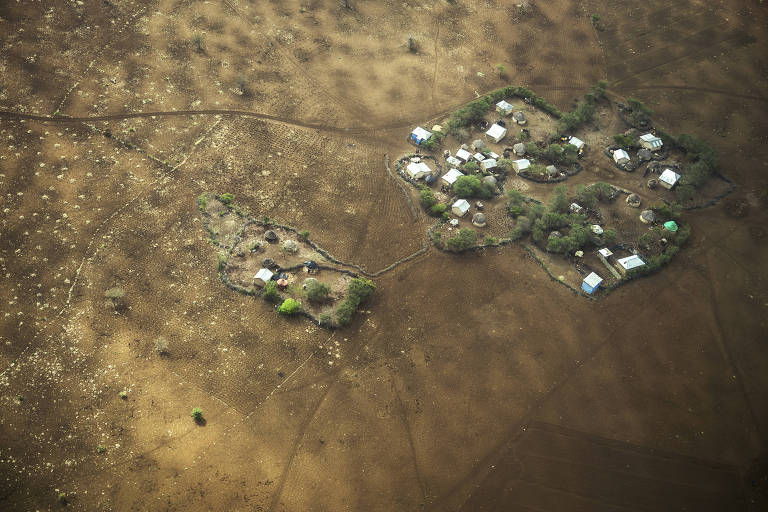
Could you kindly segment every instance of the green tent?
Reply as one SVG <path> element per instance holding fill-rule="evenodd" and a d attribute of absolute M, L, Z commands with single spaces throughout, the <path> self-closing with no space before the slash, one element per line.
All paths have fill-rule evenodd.
<path fill-rule="evenodd" d="M 664 223 L 664 225 L 665 229 L 671 232 L 675 232 L 678 230 L 678 226 L 676 222 L 674 221 L 668 221 Z"/>

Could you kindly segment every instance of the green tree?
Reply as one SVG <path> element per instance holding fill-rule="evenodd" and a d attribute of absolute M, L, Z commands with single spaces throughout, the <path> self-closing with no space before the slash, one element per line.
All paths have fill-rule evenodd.
<path fill-rule="evenodd" d="M 203 419 L 203 411 L 200 407 L 196 407 L 192 409 L 191 414 L 195 422 L 201 422 Z"/>
<path fill-rule="evenodd" d="M 467 249 L 475 245 L 477 241 L 477 235 L 474 230 L 467 228 L 462 228 L 456 236 L 448 240 L 446 245 L 451 250 L 457 252 Z"/>
<path fill-rule="evenodd" d="M 282 315 L 289 316 L 295 315 L 301 311 L 302 307 L 300 302 L 296 300 L 291 298 L 287 298 L 278 308 L 278 313 Z"/>
<path fill-rule="evenodd" d="M 420 192 L 420 201 L 423 207 L 428 210 L 433 206 L 436 202 L 433 191 L 429 187 L 422 185 Z"/>
<path fill-rule="evenodd" d="M 443 203 L 435 203 L 430 209 L 430 214 L 435 217 L 442 217 L 443 215 L 447 210 L 447 205 Z"/>
<path fill-rule="evenodd" d="M 279 298 L 278 288 L 276 282 L 270 279 L 265 285 L 262 291 L 262 297 L 266 300 L 272 302 L 276 302 Z"/>
<path fill-rule="evenodd" d="M 326 300 L 330 292 L 330 288 L 327 284 L 317 281 L 310 281 L 306 289 L 306 294 L 309 301 L 317 303 Z"/>
<path fill-rule="evenodd" d="M 478 176 L 459 176 L 453 185 L 453 190 L 456 195 L 461 198 L 467 198 L 478 197 L 487 199 L 492 197 L 495 193 L 495 186 L 482 182 Z"/>
<path fill-rule="evenodd" d="M 568 211 L 569 206 L 569 202 L 567 198 L 567 190 L 566 186 L 561 184 L 555 187 L 553 195 L 550 203 L 549 210 L 553 212 L 560 213 L 564 213 Z"/>

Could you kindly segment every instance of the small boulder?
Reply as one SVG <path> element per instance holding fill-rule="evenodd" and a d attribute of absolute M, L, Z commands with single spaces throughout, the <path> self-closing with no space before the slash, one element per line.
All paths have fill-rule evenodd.
<path fill-rule="evenodd" d="M 278 237 L 276 233 L 272 230 L 269 230 L 265 232 L 264 237 L 268 242 L 273 243 L 278 241 Z"/>
<path fill-rule="evenodd" d="M 581 250 L 579 250 L 574 253 L 574 256 L 578 258 L 582 258 L 584 256 L 584 252 Z"/>
<path fill-rule="evenodd" d="M 651 210 L 646 210 L 642 211 L 639 217 L 642 222 L 648 224 L 649 224 L 655 221 L 655 215 L 653 211 Z"/>

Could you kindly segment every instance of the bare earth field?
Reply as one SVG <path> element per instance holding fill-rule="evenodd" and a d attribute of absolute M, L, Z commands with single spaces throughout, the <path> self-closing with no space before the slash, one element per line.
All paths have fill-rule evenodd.
<path fill-rule="evenodd" d="M 765 509 L 768 384 L 767 157 L 768 7 L 761 1 L 492 0 L 420 1 L 325 1 L 55 1 L 0 4 L 0 453 L 0 510 L 73 510 L 450 511 L 720 511 Z M 422 248 L 429 219 L 412 206 L 384 162 L 410 150 L 405 137 L 418 121 L 441 118 L 462 103 L 508 83 L 525 85 L 566 111 L 598 79 L 608 79 L 611 99 L 638 97 L 655 110 L 654 122 L 670 133 L 695 133 L 719 150 L 723 173 L 736 183 L 736 190 L 721 204 L 682 216 L 693 229 L 686 248 L 660 273 L 634 281 L 597 302 L 581 299 L 554 283 L 520 246 L 456 256 L 432 250 L 376 278 L 377 291 L 348 328 L 328 332 L 304 319 L 281 319 L 266 302 L 224 288 L 195 200 L 202 192 L 232 192 L 246 210 L 310 232 L 312 239 L 336 257 L 374 272 Z M 603 179 L 610 166 L 596 161 L 567 185 Z M 192 407 L 203 408 L 205 421 L 192 421 Z"/>

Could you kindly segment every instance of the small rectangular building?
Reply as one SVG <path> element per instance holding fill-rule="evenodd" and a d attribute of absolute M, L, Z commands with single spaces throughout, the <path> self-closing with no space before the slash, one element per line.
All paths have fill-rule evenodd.
<path fill-rule="evenodd" d="M 479 152 L 478 152 L 473 155 L 472 156 L 474 160 L 478 163 L 479 163 L 486 159 L 486 156 L 483 154 Z"/>
<path fill-rule="evenodd" d="M 411 178 L 415 180 L 420 179 L 430 174 L 432 171 L 426 163 L 420 161 L 418 162 L 410 162 L 406 168 L 406 174 Z"/>
<path fill-rule="evenodd" d="M 659 178 L 659 182 L 664 188 L 668 189 L 672 189 L 680 179 L 681 175 L 675 172 L 671 169 L 667 168 L 661 174 Z"/>
<path fill-rule="evenodd" d="M 428 131 L 421 127 L 416 127 L 411 133 L 410 139 L 416 143 L 416 144 L 420 145 L 431 137 L 433 135 Z"/>
<path fill-rule="evenodd" d="M 514 170 L 518 173 L 522 171 L 527 170 L 530 168 L 530 161 L 527 159 L 520 159 L 512 162 L 512 166 Z"/>
<path fill-rule="evenodd" d="M 574 136 L 571 136 L 568 141 L 568 144 L 575 146 L 577 150 L 581 150 L 584 147 L 585 143 L 580 139 Z"/>
<path fill-rule="evenodd" d="M 613 156 L 615 163 L 619 165 L 627 163 L 631 160 L 627 152 L 623 149 L 618 149 L 614 151 Z"/>
<path fill-rule="evenodd" d="M 446 158 L 446 163 L 450 166 L 454 168 L 458 167 L 462 165 L 462 161 L 458 158 L 454 156 L 448 156 L 450 157 Z"/>
<path fill-rule="evenodd" d="M 495 159 L 489 158 L 484 160 L 480 163 L 480 167 L 485 171 L 488 172 L 492 171 L 497 168 L 497 162 Z"/>
<path fill-rule="evenodd" d="M 628 257 L 617 259 L 617 267 L 620 272 L 625 275 L 628 271 L 644 266 L 645 262 L 637 255 L 628 256 Z"/>
<path fill-rule="evenodd" d="M 496 105 L 496 111 L 500 114 L 504 116 L 508 116 L 512 114 L 514 107 L 513 105 L 504 100 L 500 100 Z"/>
<path fill-rule="evenodd" d="M 487 154 L 488 157 L 493 159 L 498 160 L 500 156 L 494 152 L 492 151 L 488 151 Z"/>
<path fill-rule="evenodd" d="M 259 287 L 263 287 L 267 282 L 271 280 L 274 274 L 270 270 L 265 268 L 261 268 L 254 276 L 254 285 Z"/>
<path fill-rule="evenodd" d="M 650 133 L 641 135 L 639 141 L 641 146 L 646 149 L 653 151 L 656 151 L 661 149 L 663 145 L 662 139 Z"/>
<path fill-rule="evenodd" d="M 613 255 L 612 251 L 611 251 L 607 248 L 603 248 L 598 250 L 598 253 L 606 259 Z"/>
<path fill-rule="evenodd" d="M 506 136 L 507 132 L 506 128 L 498 124 L 494 123 L 486 132 L 487 136 L 496 143 L 499 143 Z"/>
<path fill-rule="evenodd" d="M 582 286 L 582 290 L 589 294 L 593 294 L 599 287 L 603 280 L 600 276 L 593 272 L 587 276 L 583 279 Z"/>
<path fill-rule="evenodd" d="M 453 184 L 459 177 L 465 175 L 456 169 L 451 169 L 444 175 L 440 178 L 449 185 L 453 185 Z"/>
<path fill-rule="evenodd" d="M 461 148 L 456 152 L 455 157 L 460 160 L 464 162 L 468 162 L 472 157 L 472 153 L 465 149 Z"/>
<path fill-rule="evenodd" d="M 468 201 L 464 199 L 459 199 L 452 205 L 451 210 L 453 214 L 459 217 L 463 217 L 470 209 L 470 205 Z"/>

